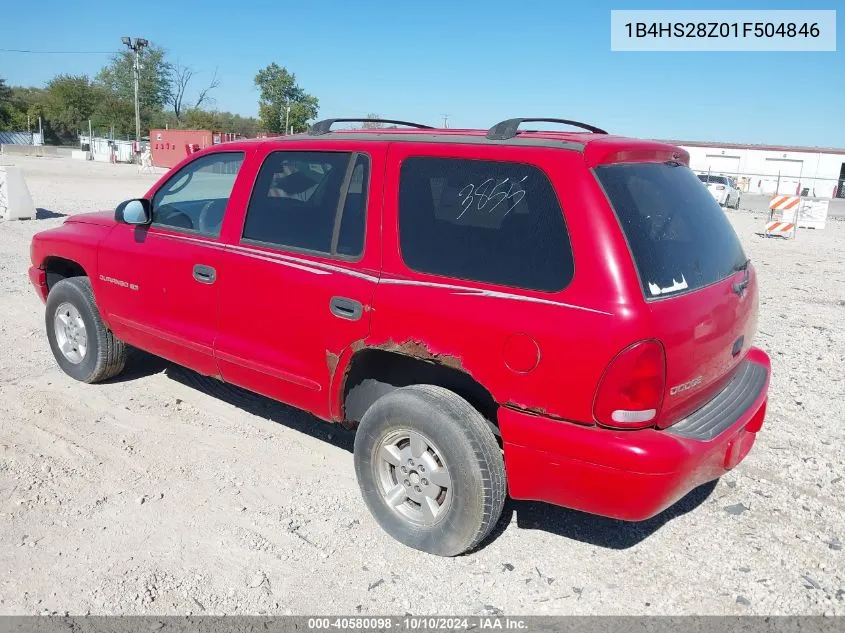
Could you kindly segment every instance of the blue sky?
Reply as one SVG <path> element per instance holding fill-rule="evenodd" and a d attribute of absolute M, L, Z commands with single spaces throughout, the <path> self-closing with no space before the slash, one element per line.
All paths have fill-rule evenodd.
<path fill-rule="evenodd" d="M 610 9 L 805 8 L 801 2 L 669 2 L 617 3 L 521 0 L 517 2 L 437 0 L 409 3 L 326 0 L 320 3 L 250 0 L 112 2 L 75 0 L 72 19 L 48 19 L 43 16 L 69 15 L 66 2 L 45 0 L 34 15 L 31 3 L 6 0 L 0 34 L 0 49 L 103 51 L 119 49 L 121 35 L 142 36 L 168 49 L 171 58 L 200 70 L 206 79 L 216 67 L 222 84 L 216 93 L 218 109 L 256 115 L 258 94 L 252 82 L 257 70 L 274 61 L 294 72 L 302 88 L 320 99 L 320 117 L 355 116 L 370 113 L 439 125 L 447 112 L 450 127 L 487 127 L 502 119 L 517 116 L 554 116 L 590 122 L 615 133 L 652 138 L 834 146 L 845 147 L 845 46 L 840 35 L 837 52 L 769 53 L 610 52 Z M 0 53 L 0 75 L 11 85 L 42 85 L 57 73 L 95 73 L 107 60 L 107 55 Z M 840 0 L 815 2 L 811 9 L 840 9 L 837 19 L 840 28 L 845 14 Z"/>

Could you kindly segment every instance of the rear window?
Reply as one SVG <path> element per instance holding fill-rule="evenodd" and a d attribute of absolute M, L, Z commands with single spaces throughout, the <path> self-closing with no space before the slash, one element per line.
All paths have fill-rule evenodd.
<path fill-rule="evenodd" d="M 709 176 L 705 174 L 699 176 L 700 180 L 705 183 L 728 184 L 728 179 L 723 176 Z"/>
<path fill-rule="evenodd" d="M 562 210 L 550 181 L 541 170 L 532 165 L 498 161 L 424 157 L 411 157 L 404 161 L 401 168 L 399 202 L 399 229 L 401 253 L 406 264 L 413 270 L 447 277 L 550 292 L 562 290 L 573 278 L 574 264 Z"/>
<path fill-rule="evenodd" d="M 673 163 L 612 164 L 596 168 L 596 174 L 612 205 L 627 239 L 646 298 L 657 298 L 692 291 L 722 280 L 733 273 L 735 267 L 745 262 L 746 256 L 732 227 L 718 204 L 687 167 Z"/>

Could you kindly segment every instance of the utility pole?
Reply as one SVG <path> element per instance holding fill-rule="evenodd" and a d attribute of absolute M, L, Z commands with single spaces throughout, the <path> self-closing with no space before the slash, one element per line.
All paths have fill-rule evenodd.
<path fill-rule="evenodd" d="M 449 114 L 444 114 L 442 115 L 443 119 L 443 128 L 448 128 L 448 122 Z"/>
<path fill-rule="evenodd" d="M 289 102 L 286 105 L 285 129 L 285 134 L 287 135 L 288 134 L 289 126 L 289 120 L 290 110 L 291 108 Z"/>
<path fill-rule="evenodd" d="M 149 45 L 148 40 L 141 38 L 137 38 L 133 41 L 131 37 L 122 37 L 121 42 L 133 51 L 134 101 L 136 125 L 136 150 L 140 150 L 140 119 L 139 96 L 140 68 L 140 54 L 143 49 Z"/>

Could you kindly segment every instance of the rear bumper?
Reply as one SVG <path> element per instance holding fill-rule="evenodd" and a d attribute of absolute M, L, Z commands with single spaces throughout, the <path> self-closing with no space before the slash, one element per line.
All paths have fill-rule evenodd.
<path fill-rule="evenodd" d="M 48 291 L 49 293 L 46 276 L 46 272 L 42 269 L 34 266 L 31 266 L 28 271 L 30 280 L 42 302 L 46 302 Z"/>
<path fill-rule="evenodd" d="M 746 360 L 766 369 L 765 383 L 748 406 L 716 436 L 706 441 L 672 433 L 671 428 L 664 430 L 615 431 L 596 427 L 588 427 L 505 408 L 500 409 L 499 416 L 510 495 L 516 499 L 538 500 L 595 514 L 631 521 L 648 519 L 675 503 L 695 487 L 719 477 L 733 468 L 748 454 L 765 417 L 770 369 L 769 357 L 761 350 L 752 347 Z"/>

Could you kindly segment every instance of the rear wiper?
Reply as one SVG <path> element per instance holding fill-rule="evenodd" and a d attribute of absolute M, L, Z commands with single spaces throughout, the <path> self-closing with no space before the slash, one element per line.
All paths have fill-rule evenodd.
<path fill-rule="evenodd" d="M 734 265 L 733 270 L 737 272 L 740 271 L 746 270 L 750 262 L 750 258 L 747 258 L 742 262 Z"/>

